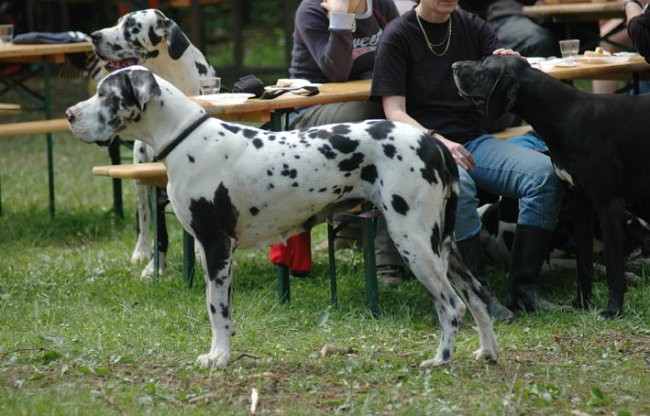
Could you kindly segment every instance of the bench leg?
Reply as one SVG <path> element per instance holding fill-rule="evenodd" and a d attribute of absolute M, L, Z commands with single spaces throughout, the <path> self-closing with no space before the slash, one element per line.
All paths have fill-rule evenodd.
<path fill-rule="evenodd" d="M 367 306 L 374 317 L 379 317 L 378 296 L 378 285 L 376 271 L 375 246 L 375 233 L 376 221 L 369 218 L 362 220 L 363 226 L 363 244 L 364 266 L 365 274 L 366 302 Z M 372 209 L 371 203 L 364 203 L 364 211 L 368 211 Z"/>
<path fill-rule="evenodd" d="M 327 225 L 328 251 L 329 263 L 330 280 L 331 298 L 331 304 L 334 306 L 338 306 L 337 288 L 336 273 L 335 250 L 334 244 L 335 236 L 336 231 L 334 226 L 328 220 Z"/>
<path fill-rule="evenodd" d="M 113 194 L 115 214 L 120 218 L 124 218 L 123 206 L 122 193 L 122 183 L 121 179 L 115 178 L 112 179 L 113 189 Z M 109 157 L 111 161 L 111 164 L 116 165 L 121 163 L 120 152 L 120 140 L 118 136 L 109 144 L 108 149 Z"/>
<path fill-rule="evenodd" d="M 285 304 L 289 303 L 290 299 L 290 274 L 289 267 L 285 265 L 278 264 L 277 266 L 276 264 L 277 270 L 278 289 L 279 295 L 279 299 L 281 304 Z"/>

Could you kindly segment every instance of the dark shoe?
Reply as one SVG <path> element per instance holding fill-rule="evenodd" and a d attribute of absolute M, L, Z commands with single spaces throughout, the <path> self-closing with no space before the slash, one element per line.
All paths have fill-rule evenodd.
<path fill-rule="evenodd" d="M 490 316 L 493 320 L 502 322 L 509 323 L 513 322 L 515 316 L 513 312 L 502 304 L 495 295 L 490 295 L 488 307 Z"/>
<path fill-rule="evenodd" d="M 376 267 L 376 271 L 378 280 L 382 282 L 386 286 L 391 288 L 395 288 L 399 286 L 405 279 L 403 270 L 401 267 L 394 265 L 381 265 Z"/>
<path fill-rule="evenodd" d="M 512 257 L 510 268 L 506 303 L 507 307 L 513 310 L 521 310 L 529 312 L 536 310 L 563 310 L 563 307 L 549 302 L 540 295 L 538 283 L 542 264 L 547 255 L 547 246 L 551 236 L 551 231 L 535 227 L 526 226 L 518 224 L 513 242 Z"/>
<path fill-rule="evenodd" d="M 479 234 L 476 234 L 475 236 L 457 243 L 460 252 L 464 262 L 477 280 L 487 289 L 490 294 L 488 309 L 490 315 L 493 320 L 508 322 L 512 322 L 514 318 L 514 313 L 503 305 L 492 292 L 485 276 L 485 271 L 483 261 L 483 248 L 481 243 Z"/>
<path fill-rule="evenodd" d="M 517 289 L 517 296 L 509 295 L 506 302 L 509 308 L 513 310 L 519 310 L 527 312 L 540 311 L 561 311 L 569 309 L 568 307 L 555 304 L 547 300 L 540 295 L 536 285 L 519 285 Z"/>

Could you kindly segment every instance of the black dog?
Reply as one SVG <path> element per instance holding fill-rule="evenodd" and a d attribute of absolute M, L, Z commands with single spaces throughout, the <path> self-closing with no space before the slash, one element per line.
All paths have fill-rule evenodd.
<path fill-rule="evenodd" d="M 624 275 L 623 249 L 624 245 L 624 221 L 625 201 L 636 201 L 646 196 L 650 190 L 650 165 L 647 158 L 650 153 L 650 144 L 645 119 L 650 113 L 650 96 L 629 96 L 621 94 L 594 94 L 579 90 L 531 67 L 525 59 L 512 56 L 490 56 L 481 61 L 462 61 L 453 64 L 454 78 L 462 95 L 484 104 L 488 122 L 510 110 L 525 119 L 547 142 L 557 175 L 573 190 L 567 194 L 572 200 L 579 287 L 574 307 L 586 307 L 590 301 L 594 276 L 592 243 L 595 213 L 597 213 L 603 237 L 607 280 L 609 288 L 608 308 L 600 312 L 601 316 L 610 318 L 621 314 L 627 287 Z"/>

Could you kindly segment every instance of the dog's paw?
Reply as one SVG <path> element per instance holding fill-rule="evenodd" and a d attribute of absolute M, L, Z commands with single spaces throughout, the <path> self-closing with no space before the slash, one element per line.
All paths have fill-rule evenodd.
<path fill-rule="evenodd" d="M 433 359 L 425 360 L 420 363 L 420 369 L 423 370 L 431 368 L 438 367 L 445 365 L 451 362 L 451 360 L 444 360 L 436 358 Z"/>
<path fill-rule="evenodd" d="M 147 249 L 142 249 L 136 248 L 133 252 L 131 258 L 131 262 L 132 264 L 136 264 L 147 261 L 151 258 L 152 255 L 151 250 Z"/>
<path fill-rule="evenodd" d="M 141 275 L 141 279 L 147 279 L 155 275 L 154 259 L 151 259 L 147 266 L 142 270 Z M 166 267 L 166 262 L 164 253 L 159 253 L 158 276 L 162 276 L 164 272 Z"/>
<path fill-rule="evenodd" d="M 204 368 L 226 368 L 230 360 L 230 354 L 227 352 L 219 353 L 215 353 L 211 352 L 207 354 L 202 354 L 197 358 L 196 363 L 200 366 Z"/>
<path fill-rule="evenodd" d="M 497 362 L 498 360 L 498 355 L 497 351 L 489 349 L 484 349 L 483 348 L 476 350 L 473 354 L 473 358 L 478 361 L 481 360 L 485 360 L 493 362 Z"/>

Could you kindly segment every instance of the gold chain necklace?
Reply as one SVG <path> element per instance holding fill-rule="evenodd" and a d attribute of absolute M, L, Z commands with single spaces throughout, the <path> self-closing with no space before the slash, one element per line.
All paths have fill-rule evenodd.
<path fill-rule="evenodd" d="M 416 11 L 416 18 L 418 22 L 420 28 L 423 34 L 428 47 L 432 53 L 436 56 L 440 57 L 444 55 L 448 50 L 450 43 L 452 31 L 452 19 L 450 14 L 447 32 L 439 44 L 432 44 L 429 40 L 425 30 L 418 15 Z M 439 53 L 433 49 L 442 46 L 446 42 L 445 47 L 443 51 Z"/>

